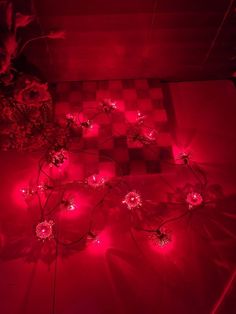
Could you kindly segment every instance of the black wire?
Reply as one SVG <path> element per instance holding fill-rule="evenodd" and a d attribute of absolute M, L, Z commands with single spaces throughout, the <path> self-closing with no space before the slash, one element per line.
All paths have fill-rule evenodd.
<path fill-rule="evenodd" d="M 80 238 L 73 241 L 67 243 L 63 242 L 58 239 L 55 239 L 55 240 L 57 243 L 66 247 L 67 246 L 69 246 L 77 244 L 81 241 L 88 235 L 90 230 L 87 230 L 89 231 L 85 231 L 87 232 L 83 234 Z"/>
<path fill-rule="evenodd" d="M 207 176 L 205 172 L 198 167 L 198 172 L 194 170 L 192 166 L 188 164 L 188 168 L 189 168 L 196 179 L 200 184 L 201 189 L 201 193 L 203 193 L 205 188 L 206 188 L 207 184 Z M 199 178 L 199 173 L 203 179 L 203 183 L 202 181 L 200 177 Z"/>
<path fill-rule="evenodd" d="M 40 213 L 41 217 L 40 216 L 40 221 L 43 221 L 44 219 L 44 209 L 42 205 L 41 199 L 39 194 L 37 190 L 37 196 L 39 204 L 40 209 Z"/>
<path fill-rule="evenodd" d="M 152 233 L 155 232 L 159 231 L 160 229 L 160 228 L 169 223 L 180 220 L 181 219 L 187 215 L 190 214 L 190 211 L 188 210 L 186 211 L 180 215 L 172 218 L 170 218 L 162 222 L 157 228 L 153 229 L 139 229 L 139 230 Z"/>
<path fill-rule="evenodd" d="M 43 209 L 44 211 L 46 207 L 52 194 L 53 194 L 53 190 L 51 190 L 47 197 L 43 207 Z"/>
<path fill-rule="evenodd" d="M 180 215 L 176 217 L 171 218 L 164 221 L 158 226 L 157 230 L 158 230 L 165 225 L 171 222 L 180 220 L 181 219 L 190 213 L 190 211 L 188 210 L 186 211 Z"/>

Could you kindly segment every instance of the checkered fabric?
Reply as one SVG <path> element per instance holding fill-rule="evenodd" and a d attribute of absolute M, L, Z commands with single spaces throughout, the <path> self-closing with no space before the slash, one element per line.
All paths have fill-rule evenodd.
<path fill-rule="evenodd" d="M 79 159 L 84 170 L 84 175 L 100 172 L 105 168 L 109 168 L 112 173 L 119 176 L 133 174 L 158 173 L 162 171 L 162 166 L 163 162 L 172 160 L 171 138 L 169 128 L 167 114 L 164 104 L 164 92 L 163 84 L 153 79 L 125 80 L 101 81 L 71 82 L 60 82 L 51 86 L 56 103 L 56 115 L 59 117 L 69 113 L 78 113 L 81 121 L 92 120 L 92 128 L 83 128 L 83 138 L 78 142 L 73 144 L 73 151 L 76 150 L 81 155 Z M 133 140 L 131 134 L 135 131 L 137 125 L 148 130 L 157 132 L 157 136 L 156 140 L 149 143 L 143 143 L 138 140 Z M 112 99 L 116 105 L 116 109 L 109 113 L 101 112 L 101 102 L 105 99 Z M 141 117 L 143 123 L 137 123 L 139 117 Z"/>

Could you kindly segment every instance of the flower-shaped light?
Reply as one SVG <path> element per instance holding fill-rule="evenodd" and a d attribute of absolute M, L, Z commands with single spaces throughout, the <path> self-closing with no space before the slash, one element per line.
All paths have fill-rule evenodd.
<path fill-rule="evenodd" d="M 48 220 L 44 220 L 44 221 L 37 224 L 35 231 L 38 238 L 38 239 L 43 240 L 49 239 L 53 238 L 53 228 L 54 222 L 52 220 L 46 221 Z"/>
<path fill-rule="evenodd" d="M 68 123 L 76 123 L 77 121 L 78 120 L 76 115 L 71 113 L 67 113 L 66 116 L 66 120 L 67 118 Z"/>
<path fill-rule="evenodd" d="M 92 242 L 96 244 L 100 244 L 101 242 L 99 238 L 94 232 L 90 231 L 89 231 L 87 235 L 87 240 L 90 242 Z"/>
<path fill-rule="evenodd" d="M 155 129 L 149 128 L 143 128 L 142 131 L 142 136 L 144 137 L 144 141 L 147 142 L 151 142 L 149 143 L 156 141 L 157 137 L 157 131 Z"/>
<path fill-rule="evenodd" d="M 54 150 L 50 151 L 48 156 L 48 160 L 50 167 L 55 166 L 55 167 L 59 167 L 62 166 L 65 161 L 66 160 L 68 159 L 68 155 L 66 151 L 63 149 L 59 149 L 61 150 Z"/>
<path fill-rule="evenodd" d="M 29 187 L 26 188 L 26 187 L 22 188 L 21 187 L 20 191 L 25 199 L 27 199 L 33 196 L 37 193 L 37 190 Z"/>
<path fill-rule="evenodd" d="M 203 201 L 203 199 L 202 195 L 196 192 L 191 192 L 187 194 L 186 201 L 189 207 L 189 209 L 192 209 L 193 207 L 197 207 L 201 205 L 202 205 Z"/>
<path fill-rule="evenodd" d="M 37 186 L 37 190 L 40 192 L 45 192 L 49 190 L 53 190 L 53 186 L 51 186 L 48 182 L 44 181 L 46 182 L 40 182 Z"/>
<path fill-rule="evenodd" d="M 188 165 L 190 161 L 191 156 L 190 152 L 186 152 L 185 151 L 181 152 L 177 157 L 177 160 L 180 160 L 183 164 Z"/>
<path fill-rule="evenodd" d="M 159 230 L 160 229 L 156 230 L 156 231 L 152 233 L 150 237 L 154 245 L 158 245 L 158 246 L 162 247 L 166 246 L 170 241 L 171 243 L 171 237 L 169 233 L 163 230 Z"/>
<path fill-rule="evenodd" d="M 89 184 L 87 185 L 93 188 L 98 188 L 103 186 L 105 182 L 105 181 L 104 177 L 98 174 L 94 174 L 90 176 L 86 179 L 86 183 Z"/>
<path fill-rule="evenodd" d="M 87 129 L 92 128 L 92 122 L 89 120 L 87 120 L 80 123 L 80 125 L 81 127 Z"/>
<path fill-rule="evenodd" d="M 130 210 L 138 207 L 142 206 L 142 202 L 140 194 L 139 195 L 136 191 L 132 191 L 126 194 L 124 199 L 122 203 L 126 204 L 126 205 Z"/>
<path fill-rule="evenodd" d="M 76 209 L 77 207 L 77 206 L 73 198 L 69 199 L 64 199 L 63 198 L 62 203 L 67 210 L 72 211 Z"/>
<path fill-rule="evenodd" d="M 142 145 L 147 145 L 151 144 L 155 142 L 157 138 L 157 132 L 155 129 L 147 127 L 137 127 L 137 125 L 133 127 L 132 127 L 129 129 L 128 138 L 131 142 L 138 142 Z"/>
<path fill-rule="evenodd" d="M 144 121 L 146 117 L 147 116 L 143 115 L 140 111 L 137 111 L 137 114 L 136 121 L 138 124 L 142 124 Z"/>
<path fill-rule="evenodd" d="M 111 113 L 113 111 L 117 108 L 116 105 L 116 103 L 110 99 L 103 99 L 105 100 L 101 101 L 101 104 L 103 112 L 107 113 Z"/>

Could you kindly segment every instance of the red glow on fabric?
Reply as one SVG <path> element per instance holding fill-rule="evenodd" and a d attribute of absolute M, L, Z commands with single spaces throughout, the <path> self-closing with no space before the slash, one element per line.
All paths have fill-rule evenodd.
<path fill-rule="evenodd" d="M 87 251 L 92 255 L 97 255 L 104 254 L 109 248 L 111 243 L 110 234 L 107 229 L 104 229 L 102 232 L 98 233 L 94 239 L 91 239 L 87 241 Z"/>
<path fill-rule="evenodd" d="M 115 175 L 116 171 L 115 166 L 113 162 L 111 162 L 107 161 L 109 162 L 104 162 L 100 163 L 100 170 L 99 174 L 108 180 L 114 177 L 115 177 Z"/>
<path fill-rule="evenodd" d="M 49 239 L 53 237 L 53 230 L 52 230 L 54 222 L 51 220 L 47 221 L 46 219 L 45 221 L 38 223 L 35 230 L 36 234 L 39 239 L 44 240 Z"/>
<path fill-rule="evenodd" d="M 74 191 L 70 191 L 64 195 L 64 199 L 70 201 L 74 206 L 73 210 L 69 208 L 63 204 L 61 204 L 60 209 L 61 209 L 60 213 L 60 217 L 63 219 L 68 219 L 72 220 L 75 219 L 79 219 L 80 217 L 88 215 L 90 211 L 90 200 L 89 196 L 82 192 L 81 191 L 73 190 Z"/>
<path fill-rule="evenodd" d="M 27 209 L 27 203 L 25 202 L 35 202 L 37 205 L 37 201 L 33 198 L 36 196 L 28 197 L 27 200 L 24 196 L 24 193 L 22 193 L 22 189 L 28 189 L 29 187 L 29 181 L 25 181 L 27 180 L 20 182 L 17 184 L 15 186 L 12 192 L 12 199 L 18 208 Z"/>
<path fill-rule="evenodd" d="M 150 243 L 149 245 L 152 251 L 156 252 L 160 254 L 167 255 L 172 253 L 175 248 L 176 244 L 176 237 L 171 235 L 171 241 L 166 244 L 162 246 L 159 245 L 155 243 L 155 244 L 151 241 L 148 242 Z"/>
<path fill-rule="evenodd" d="M 83 128 L 83 136 L 86 138 L 94 137 L 98 136 L 99 132 L 99 125 L 97 123 L 93 123 L 92 122 L 91 127 L 87 128 Z"/>
<path fill-rule="evenodd" d="M 202 194 L 200 194 L 196 192 L 191 192 L 187 194 L 186 200 L 189 205 L 189 207 L 192 207 L 201 205 L 203 203 L 203 199 L 201 195 Z"/>

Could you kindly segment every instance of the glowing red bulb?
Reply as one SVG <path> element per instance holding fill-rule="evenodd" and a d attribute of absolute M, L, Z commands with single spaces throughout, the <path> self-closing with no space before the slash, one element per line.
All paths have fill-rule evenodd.
<path fill-rule="evenodd" d="M 49 185 L 47 182 L 43 182 L 37 185 L 37 190 L 40 192 L 45 192 L 49 190 L 52 190 L 53 188 L 53 186 Z"/>
<path fill-rule="evenodd" d="M 145 139 L 149 141 L 155 141 L 157 137 L 157 131 L 155 129 L 145 128 L 142 131 L 142 133 Z"/>
<path fill-rule="evenodd" d="M 35 195 L 37 192 L 35 189 L 31 188 L 21 188 L 20 190 L 22 194 L 25 199 L 29 198 Z"/>
<path fill-rule="evenodd" d="M 104 185 L 105 181 L 104 177 L 101 177 L 103 176 L 96 174 L 92 174 L 94 175 L 89 176 L 86 181 L 89 186 L 95 188 L 96 188 L 100 187 Z"/>
<path fill-rule="evenodd" d="M 189 164 L 190 158 L 190 153 L 186 152 L 181 152 L 178 157 L 177 159 L 182 161 L 182 163 L 186 165 Z"/>
<path fill-rule="evenodd" d="M 72 211 L 76 209 L 77 207 L 77 206 L 74 200 L 72 199 L 66 199 L 62 200 L 62 203 L 67 210 Z"/>
<path fill-rule="evenodd" d="M 117 107 L 116 108 L 116 103 L 114 102 L 110 99 L 104 99 L 101 103 L 102 108 L 105 113 L 110 113 L 116 109 Z"/>
<path fill-rule="evenodd" d="M 125 195 L 125 197 L 123 201 L 123 203 L 127 205 L 128 209 L 130 209 L 130 210 L 137 207 L 139 207 L 143 204 L 142 203 L 141 197 L 137 192 L 133 191 Z"/>
<path fill-rule="evenodd" d="M 157 230 L 151 234 L 150 238 L 154 245 L 158 245 L 159 247 L 163 247 L 167 245 L 171 242 L 171 237 L 169 233 L 165 231 Z"/>
<path fill-rule="evenodd" d="M 96 239 L 94 239 L 94 243 L 100 244 L 101 243 L 100 239 L 96 237 Z"/>
<path fill-rule="evenodd" d="M 101 242 L 101 241 L 98 236 L 94 233 L 90 231 L 89 232 L 87 236 L 87 240 L 88 240 L 93 243 L 98 244 L 102 243 Z"/>
<path fill-rule="evenodd" d="M 169 235 L 167 234 L 162 233 L 162 235 L 158 237 L 158 245 L 161 247 L 163 247 L 167 245 L 171 240 Z"/>
<path fill-rule="evenodd" d="M 54 166 L 57 167 L 61 167 L 65 161 L 66 160 L 68 159 L 68 153 L 63 149 L 59 149 L 61 150 L 53 150 L 49 152 L 48 159 L 50 167 Z"/>
<path fill-rule="evenodd" d="M 72 210 L 71 211 L 76 209 L 76 205 L 72 203 L 68 205 L 67 208 L 68 210 Z"/>
<path fill-rule="evenodd" d="M 88 121 L 81 122 L 80 125 L 82 128 L 88 128 L 86 129 L 92 128 L 92 125 L 90 120 L 86 120 Z"/>
<path fill-rule="evenodd" d="M 53 230 L 52 225 L 53 227 L 54 223 L 51 219 L 50 221 L 44 220 L 46 221 L 41 222 L 37 225 L 35 230 L 36 234 L 36 235 L 39 239 L 44 240 L 49 239 L 53 237 Z"/>
<path fill-rule="evenodd" d="M 147 117 L 144 115 L 139 111 L 137 111 L 137 116 L 136 121 L 141 124 L 143 123 L 145 118 Z"/>
<path fill-rule="evenodd" d="M 187 194 L 186 200 L 187 204 L 188 202 L 189 208 L 190 209 L 194 207 L 200 206 L 203 202 L 203 198 L 200 193 L 195 192 L 191 192 Z"/>
<path fill-rule="evenodd" d="M 70 113 L 67 113 L 66 115 L 66 119 L 72 122 L 76 122 L 76 116 Z"/>

